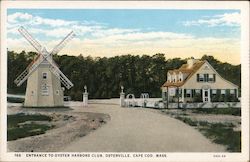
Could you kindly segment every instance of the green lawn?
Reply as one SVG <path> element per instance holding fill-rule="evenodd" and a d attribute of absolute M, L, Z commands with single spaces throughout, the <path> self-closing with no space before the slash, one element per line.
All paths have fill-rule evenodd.
<path fill-rule="evenodd" d="M 43 115 L 29 115 L 22 113 L 18 113 L 20 114 L 8 115 L 7 118 L 7 139 L 8 141 L 15 140 L 21 138 L 42 134 L 46 132 L 46 130 L 50 129 L 54 126 L 50 126 L 45 124 L 39 124 L 31 122 L 33 121 L 51 121 L 52 119 L 51 117 Z M 28 121 L 30 121 L 29 123 L 21 124 L 20 126 L 20 123 L 23 123 Z"/>
<path fill-rule="evenodd" d="M 228 151 L 233 152 L 240 152 L 241 150 L 241 131 L 234 131 L 233 129 L 235 126 L 231 123 L 210 123 L 206 121 L 199 121 L 193 120 L 187 117 L 176 116 L 175 118 L 182 121 L 187 124 L 191 126 L 195 127 L 203 133 L 207 138 L 211 139 L 214 143 L 225 145 Z"/>
<path fill-rule="evenodd" d="M 240 152 L 241 150 L 241 131 L 234 131 L 233 128 L 235 126 L 231 126 L 227 124 L 217 123 L 213 124 L 210 124 L 202 128 L 199 128 L 200 131 L 207 137 L 213 140 L 213 142 L 220 144 L 226 145 L 227 146 L 227 150 L 231 152 Z"/>

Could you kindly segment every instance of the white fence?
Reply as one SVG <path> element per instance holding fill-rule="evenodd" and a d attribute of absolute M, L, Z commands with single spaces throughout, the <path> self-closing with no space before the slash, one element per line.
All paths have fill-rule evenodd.
<path fill-rule="evenodd" d="M 132 107 L 132 105 L 135 105 L 135 107 L 150 107 L 154 108 L 159 106 L 156 105 L 160 103 L 158 102 L 163 99 L 159 98 L 150 98 L 146 99 L 137 98 L 133 99 L 125 99 L 125 103 L 126 107 Z M 164 106 L 163 104 L 164 103 L 160 104 L 161 108 L 165 107 Z"/>
<path fill-rule="evenodd" d="M 241 107 L 241 103 L 239 102 L 222 102 L 204 103 L 179 103 L 179 107 L 178 107 L 178 103 L 168 103 L 168 107 L 166 103 L 165 104 L 163 103 L 161 98 L 151 98 L 147 99 L 146 105 L 144 102 L 143 104 L 143 100 L 138 98 L 133 100 L 135 107 L 141 107 L 156 108 L 160 108 L 158 109 L 164 108 L 239 108 Z M 127 107 L 133 107 L 132 104 L 129 104 L 133 101 L 130 99 L 129 100 L 125 100 L 126 106 Z"/>
<path fill-rule="evenodd" d="M 239 102 L 215 102 L 213 103 L 179 103 L 179 108 L 239 108 L 241 107 L 241 103 Z M 168 108 L 178 108 L 178 103 L 169 103 L 168 106 Z"/>

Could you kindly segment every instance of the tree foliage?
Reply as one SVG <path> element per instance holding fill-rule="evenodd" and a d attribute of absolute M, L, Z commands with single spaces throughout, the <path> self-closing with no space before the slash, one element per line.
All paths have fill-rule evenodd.
<path fill-rule="evenodd" d="M 87 85 L 90 98 L 110 98 L 119 97 L 120 90 L 120 86 L 123 85 L 126 93 L 132 93 L 139 98 L 141 93 L 149 93 L 150 97 L 161 97 L 161 86 L 166 80 L 166 75 L 168 70 L 179 68 L 182 64 L 186 62 L 186 59 L 175 58 L 173 59 L 166 59 L 164 54 L 159 53 L 152 56 L 145 55 L 141 56 L 137 55 L 129 55 L 117 56 L 109 58 L 105 57 L 98 57 L 94 58 L 90 56 L 84 57 L 81 55 L 77 56 L 59 55 L 52 56 L 63 73 L 73 82 L 74 86 L 69 90 L 65 90 L 65 95 L 71 96 L 73 100 L 82 100 L 82 94 L 84 90 L 84 85 Z M 36 53 L 22 51 L 20 54 L 13 51 L 8 51 L 8 93 L 15 93 L 25 94 L 26 81 L 21 87 L 17 87 L 14 83 L 14 79 L 26 68 L 36 55 Z M 222 63 L 211 56 L 204 55 L 201 60 L 206 60 L 226 79 L 240 86 L 240 78 L 241 73 L 240 69 L 240 65 L 235 66 L 227 63 Z"/>

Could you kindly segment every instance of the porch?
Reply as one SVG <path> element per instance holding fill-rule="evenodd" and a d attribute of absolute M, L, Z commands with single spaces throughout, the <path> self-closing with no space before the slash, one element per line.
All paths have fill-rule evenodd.
<path fill-rule="evenodd" d="M 189 89 L 177 87 L 167 87 L 166 89 L 162 91 L 162 98 L 165 103 L 200 103 L 223 102 L 237 102 L 238 100 L 238 89 L 212 89 L 208 87 L 202 87 L 202 89 Z"/>

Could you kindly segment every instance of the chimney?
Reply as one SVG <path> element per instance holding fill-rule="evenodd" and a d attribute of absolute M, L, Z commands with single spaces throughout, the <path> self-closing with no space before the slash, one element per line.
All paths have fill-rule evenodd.
<path fill-rule="evenodd" d="M 193 58 L 195 57 L 191 57 L 191 58 L 187 60 L 188 68 L 189 69 L 193 67 L 194 63 L 198 62 L 197 61 L 197 60 Z"/>

